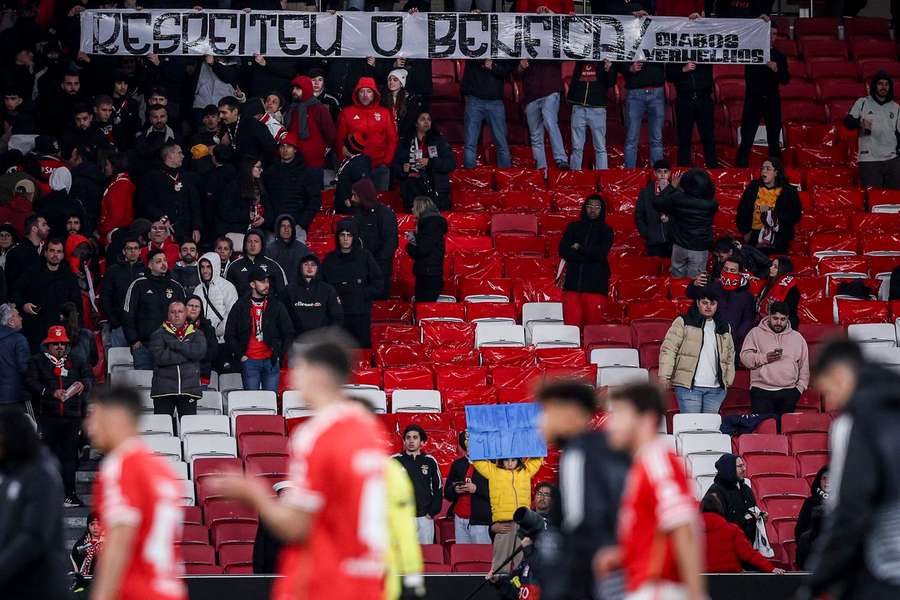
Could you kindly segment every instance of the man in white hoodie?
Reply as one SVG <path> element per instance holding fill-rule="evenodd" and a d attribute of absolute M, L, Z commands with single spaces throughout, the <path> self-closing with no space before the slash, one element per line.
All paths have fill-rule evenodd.
<path fill-rule="evenodd" d="M 844 119 L 845 126 L 852 130 L 859 129 L 859 151 L 858 158 L 860 182 L 862 187 L 873 187 L 895 189 L 900 189 L 900 158 L 897 151 L 900 140 L 900 105 L 894 100 L 893 81 L 885 71 L 878 71 L 871 80 L 869 95 L 858 99 Z"/>
<path fill-rule="evenodd" d="M 198 262 L 200 283 L 194 290 L 194 294 L 200 297 L 203 304 L 204 317 L 208 319 L 214 328 L 219 346 L 219 351 L 217 355 L 222 363 L 229 362 L 229 358 L 225 350 L 224 341 L 225 329 L 228 315 L 238 298 L 238 294 L 233 284 L 221 276 L 221 260 L 217 252 L 206 252 Z"/>

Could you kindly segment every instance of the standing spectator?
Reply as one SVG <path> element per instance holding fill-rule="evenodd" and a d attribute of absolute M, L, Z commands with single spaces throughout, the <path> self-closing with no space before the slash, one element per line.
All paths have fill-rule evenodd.
<path fill-rule="evenodd" d="M 458 434 L 458 443 L 461 456 L 453 461 L 449 470 L 444 489 L 444 497 L 453 504 L 448 512 L 454 515 L 454 523 L 455 543 L 464 544 L 491 544 L 489 529 L 492 521 L 489 485 L 487 479 L 477 471 L 469 457 L 468 442 L 468 434 L 464 431 Z"/>
<path fill-rule="evenodd" d="M 15 289 L 21 276 L 26 273 L 33 273 L 40 269 L 44 245 L 49 236 L 50 230 L 48 223 L 44 217 L 36 214 L 32 214 L 24 220 L 24 239 L 8 251 L 4 268 L 8 287 L 11 291 Z"/>
<path fill-rule="evenodd" d="M 267 390 L 277 393 L 280 374 L 281 357 L 293 339 L 293 328 L 287 311 L 277 296 L 270 296 L 269 274 L 257 266 L 249 276 L 250 293 L 242 295 L 228 316 L 225 337 L 231 355 L 240 359 L 243 387 L 247 390 Z"/>
<path fill-rule="evenodd" d="M 220 99 L 217 104 L 223 132 L 222 136 L 222 142 L 231 146 L 234 150 L 239 161 L 249 161 L 260 160 L 267 164 L 271 161 L 275 153 L 276 143 L 274 138 L 265 125 L 255 118 L 249 115 L 240 115 L 240 102 L 233 96 L 227 96 Z"/>
<path fill-rule="evenodd" d="M 215 240 L 214 252 L 220 257 L 220 275 L 224 277 L 227 269 L 233 261 L 235 257 L 233 241 L 226 236 L 221 236 Z"/>
<path fill-rule="evenodd" d="M 398 233 L 397 218 L 392 209 L 378 200 L 375 185 L 371 179 L 362 179 L 353 185 L 351 201 L 353 209 L 353 220 L 357 226 L 362 247 L 372 254 L 381 272 L 383 280 L 383 288 L 375 295 L 377 300 L 389 298 L 394 255 L 398 246 Z"/>
<path fill-rule="evenodd" d="M 22 391 L 22 379 L 26 371 L 30 355 L 29 347 L 26 339 L 20 332 L 22 325 L 22 318 L 12 303 L 0 304 L 0 372 L 5 373 L 0 385 L 0 413 L 11 411 L 29 412 L 28 405 L 23 402 Z"/>
<path fill-rule="evenodd" d="M 338 167 L 336 174 L 336 184 L 334 202 L 334 209 L 337 214 L 350 214 L 352 211 L 350 199 L 352 194 L 352 187 L 355 183 L 364 178 L 370 178 L 372 173 L 372 160 L 365 152 L 365 140 L 361 135 L 349 134 L 344 142 L 344 158 Z M 401 191 L 405 183 L 401 182 Z M 403 148 L 402 144 L 399 148 Z"/>
<path fill-rule="evenodd" d="M 275 220 L 275 234 L 274 238 L 267 247 L 267 255 L 281 266 L 285 274 L 288 285 L 296 283 L 299 278 L 300 264 L 303 258 L 310 253 L 308 247 L 302 242 L 297 239 L 296 222 L 290 214 L 281 214 Z"/>
<path fill-rule="evenodd" d="M 199 364 L 201 389 L 206 390 L 210 383 L 212 366 L 218 357 L 218 341 L 216 331 L 211 322 L 203 315 L 204 309 L 203 300 L 196 293 L 187 299 L 185 306 L 186 318 L 186 324 L 192 326 L 197 333 L 206 339 L 206 352 Z"/>
<path fill-rule="evenodd" d="M 749 485 L 745 482 L 746 468 L 744 460 L 740 457 L 729 453 L 721 454 L 715 465 L 717 473 L 714 480 L 707 493 L 716 495 L 722 503 L 724 518 L 739 527 L 749 541 L 755 540 L 756 528 L 756 516 L 750 511 L 758 505 Z"/>
<path fill-rule="evenodd" d="M 319 68 L 314 68 L 309 70 L 308 75 L 311 81 L 313 89 L 313 93 L 318 100 L 322 104 L 328 109 L 333 122 L 337 121 L 340 111 L 340 103 L 335 96 L 327 92 L 324 71 Z"/>
<path fill-rule="evenodd" d="M 145 246 L 141 247 L 140 258 L 145 264 L 149 264 L 149 254 L 154 250 L 160 249 L 164 251 L 168 264 L 175 265 L 180 258 L 180 247 L 173 241 L 171 233 L 171 222 L 167 217 L 163 217 L 150 225 L 148 239 Z"/>
<path fill-rule="evenodd" d="M 594 194 L 585 198 L 579 220 L 568 224 L 559 245 L 559 255 L 565 262 L 565 275 L 563 285 L 563 300 L 565 323 L 579 326 L 602 322 L 608 294 L 610 270 L 608 256 L 613 243 L 614 231 L 605 223 L 606 205 L 600 195 Z"/>
<path fill-rule="evenodd" d="M 391 112 L 380 105 L 381 97 L 373 77 L 362 77 L 355 86 L 353 94 L 353 105 L 345 108 L 341 112 L 338 122 L 335 144 L 341 159 L 345 157 L 345 141 L 350 134 L 354 134 L 365 139 L 364 152 L 372 159 L 372 178 L 379 191 L 386 191 L 390 183 L 390 164 L 395 154 L 398 141 L 398 135 Z"/>
<path fill-rule="evenodd" d="M 650 148 L 650 163 L 654 164 L 663 158 L 663 143 L 662 136 L 665 114 L 665 64 L 659 63 L 636 61 L 631 63 L 621 63 L 620 69 L 625 79 L 626 94 L 624 107 L 625 111 L 626 137 L 624 149 L 625 159 L 624 168 L 637 168 L 637 154 L 643 117 L 647 116 Z"/>
<path fill-rule="evenodd" d="M 712 282 L 706 273 L 701 273 L 688 285 L 686 293 L 689 298 L 696 300 L 700 298 L 701 291 L 706 288 L 711 289 L 718 299 L 718 305 L 717 314 L 730 328 L 735 350 L 739 351 L 748 332 L 753 328 L 756 321 L 755 301 L 748 288 L 747 277 L 742 271 L 742 265 L 738 256 L 733 255 L 724 261 L 721 270 L 718 280 Z"/>
<path fill-rule="evenodd" d="M 78 280 L 64 260 L 64 245 L 59 239 L 49 239 L 44 250 L 43 261 L 38 271 L 24 274 L 15 285 L 12 296 L 16 303 L 21 308 L 23 315 L 23 333 L 28 340 L 32 350 L 37 351 L 41 340 L 49 327 L 57 322 L 62 304 L 68 301 L 80 306 L 82 301 Z"/>
<path fill-rule="evenodd" d="M 263 163 L 260 159 L 251 158 L 240 163 L 238 178 L 240 197 L 239 205 L 246 206 L 248 227 L 273 231 L 274 210 L 270 206 L 267 191 L 262 179 L 263 171 Z M 247 227 L 243 227 L 238 231 L 245 231 Z"/>
<path fill-rule="evenodd" d="M 211 232 L 218 236 L 224 236 L 230 233 L 243 233 L 248 229 L 250 208 L 247 201 L 243 196 L 237 167 L 233 164 L 234 153 L 230 146 L 220 144 L 213 146 L 211 154 L 212 169 L 207 175 L 204 190 L 205 194 L 204 215 L 213 216 L 213 222 L 208 224 L 206 233 Z"/>
<path fill-rule="evenodd" d="M 547 174 L 547 163 L 544 143 L 545 129 L 550 141 L 551 151 L 558 170 L 568 170 L 569 166 L 562 135 L 559 128 L 559 111 L 562 82 L 561 62 L 546 60 L 532 62 L 527 59 L 520 59 L 514 73 L 523 81 L 525 113 L 530 135 L 530 142 L 537 169 L 544 170 Z"/>
<path fill-rule="evenodd" d="M 671 274 L 673 278 L 694 277 L 705 270 L 708 257 L 708 252 L 713 240 L 713 219 L 719 205 L 715 199 L 715 187 L 708 173 L 700 169 L 690 169 L 675 181 L 675 191 L 653 198 L 653 206 L 657 211 L 668 215 L 670 231 L 673 244 Z"/>
<path fill-rule="evenodd" d="M 294 329 L 297 334 L 301 334 L 331 326 L 341 326 L 343 322 L 343 307 L 334 287 L 323 281 L 320 275 L 320 262 L 316 254 L 308 254 L 300 260 L 300 275 L 297 281 L 287 287 L 287 297 L 288 309 L 294 325 Z"/>
<path fill-rule="evenodd" d="M 848 129 L 859 130 L 858 143 L 858 156 L 860 185 L 866 188 L 870 187 L 894 189 L 900 189 L 900 161 L 897 154 L 897 136 L 900 131 L 900 105 L 894 100 L 893 83 L 891 77 L 884 71 L 878 71 L 871 80 L 868 96 L 858 99 L 844 118 L 844 124 Z"/>
<path fill-rule="evenodd" d="M 496 461 L 488 460 L 474 460 L 475 469 L 488 480 L 490 494 L 492 522 L 490 530 L 494 533 L 491 575 L 498 575 L 500 564 L 512 554 L 516 545 L 518 526 L 513 517 L 516 510 L 521 507 L 530 508 L 532 479 L 543 464 L 543 460 L 539 458 L 507 458 Z M 504 567 L 504 572 L 508 572 L 522 561 L 520 556 Z"/>
<path fill-rule="evenodd" d="M 233 261 L 226 270 L 225 276 L 227 280 L 233 284 L 239 295 L 246 295 L 249 291 L 251 278 L 254 268 L 258 268 L 271 276 L 271 282 L 272 292 L 277 296 L 282 294 L 287 285 L 287 277 L 281 266 L 271 258 L 266 255 L 263 249 L 265 234 L 259 229 L 250 229 L 244 237 L 243 256 Z"/>
<path fill-rule="evenodd" d="M 416 232 L 406 232 L 406 252 L 413 260 L 413 273 L 415 277 L 415 290 L 414 294 L 416 302 L 436 302 L 442 291 L 444 283 L 443 279 L 445 250 L 445 236 L 448 230 L 447 222 L 440 214 L 431 197 L 419 196 L 413 202 L 413 213 L 416 218 Z"/>
<path fill-rule="evenodd" d="M 153 332 L 149 341 L 149 349 L 153 356 L 154 366 L 151 392 L 154 408 L 154 414 L 166 414 L 173 418 L 173 431 L 179 431 L 178 424 L 181 417 L 196 414 L 197 400 L 202 397 L 200 377 L 200 363 L 206 355 L 207 343 L 204 334 L 187 322 L 185 304 L 181 301 L 174 301 L 169 304 L 167 318 L 160 328 Z M 179 418 L 174 417 L 177 408 Z"/>
<path fill-rule="evenodd" d="M 98 232 L 101 245 L 106 246 L 109 242 L 109 236 L 116 228 L 127 228 L 134 219 L 134 199 L 136 188 L 128 172 L 128 160 L 126 154 L 114 154 L 105 162 L 106 175 L 113 179 L 104 192 L 101 202 L 101 210 L 98 225 Z"/>
<path fill-rule="evenodd" d="M 399 137 L 406 137 L 411 135 L 415 127 L 415 120 L 422 109 L 422 101 L 418 95 L 410 93 L 405 87 L 409 73 L 405 68 L 398 68 L 389 72 L 387 79 L 387 92 L 381 99 L 381 104 L 391 112 Z"/>
<path fill-rule="evenodd" d="M 78 306 L 70 302 L 64 302 L 61 307 L 58 322 L 64 326 L 66 334 L 70 341 L 69 355 L 77 358 L 93 370 L 97 365 L 99 361 L 96 339 L 94 331 L 82 325 L 82 321 Z"/>
<path fill-rule="evenodd" d="M 678 166 L 690 167 L 693 163 L 692 156 L 693 147 L 692 138 L 695 125 L 703 147 L 705 166 L 709 168 L 718 168 L 718 162 L 716 154 L 713 88 L 713 66 L 709 64 L 700 64 L 690 61 L 685 64 L 674 63 L 667 65 L 667 79 L 674 84 L 677 94 L 674 110 L 677 125 L 678 151 Z"/>
<path fill-rule="evenodd" d="M 717 413 L 725 398 L 727 387 L 733 383 L 735 371 L 735 348 L 728 323 L 718 313 L 718 295 L 707 287 L 698 291 L 696 300 L 687 313 L 675 319 L 660 347 L 659 368 L 659 379 L 672 387 L 682 413 Z"/>
<path fill-rule="evenodd" d="M 200 283 L 195 289 L 195 294 L 202 300 L 204 317 L 208 320 L 215 331 L 219 348 L 217 353 L 223 362 L 227 360 L 225 348 L 225 335 L 227 319 L 232 308 L 238 299 L 237 291 L 231 282 L 221 276 L 220 264 L 221 260 L 218 254 L 214 252 L 208 252 L 203 255 L 198 262 L 198 268 L 200 276 Z"/>
<path fill-rule="evenodd" d="M 180 255 L 180 260 L 176 262 L 172 272 L 172 277 L 182 285 L 186 296 L 193 294 L 193 290 L 200 282 L 198 266 L 197 262 L 199 257 L 196 243 L 192 240 L 185 240 L 179 245 Z"/>
<path fill-rule="evenodd" d="M 314 218 L 321 208 L 321 182 L 322 174 L 315 175 L 315 169 L 307 169 L 302 155 L 297 152 L 302 143 L 296 134 L 288 133 L 281 141 L 278 148 L 279 158 L 264 173 L 263 178 L 269 198 L 269 203 L 276 214 L 286 214 L 291 215 L 304 232 L 304 239 Z"/>
<path fill-rule="evenodd" d="M 406 210 L 411 212 L 414 198 L 424 195 L 430 197 L 440 210 L 450 210 L 451 206 L 449 175 L 456 167 L 455 156 L 447 141 L 433 124 L 430 113 L 423 111 L 417 115 L 413 132 L 401 138 L 392 166 L 395 178 L 400 181 L 400 193 Z"/>
<path fill-rule="evenodd" d="M 435 542 L 434 531 L 434 519 L 442 509 L 442 486 L 440 468 L 433 456 L 422 452 L 422 446 L 427 440 L 427 434 L 422 427 L 416 424 L 410 424 L 403 430 L 404 451 L 393 456 L 405 468 L 413 485 L 416 505 L 416 519 L 418 534 L 418 540 L 420 544 L 431 544 Z"/>
<path fill-rule="evenodd" d="M 659 423 L 665 414 L 664 401 L 658 389 L 650 384 L 630 385 L 612 393 L 610 398 L 611 418 L 607 426 L 612 446 L 628 452 L 634 459 L 626 481 L 619 513 L 618 548 L 600 550 L 594 561 L 598 575 L 606 575 L 619 566 L 624 567 L 627 597 L 641 598 L 665 597 L 698 599 L 707 597 L 702 575 L 702 543 L 697 537 L 698 526 L 697 507 L 692 483 L 686 474 L 684 464 L 659 433 Z M 655 562 L 647 550 L 652 547 L 659 548 Z"/>
<path fill-rule="evenodd" d="M 587 130 L 590 130 L 595 155 L 593 165 L 594 170 L 604 170 L 608 168 L 608 157 L 606 146 L 608 89 L 614 84 L 615 71 L 611 72 L 612 64 L 608 59 L 603 61 L 577 61 L 569 86 L 566 99 L 572 105 L 571 114 L 571 142 L 570 169 L 581 170 L 583 166 L 583 152 Z"/>
<path fill-rule="evenodd" d="M 41 441 L 32 421 L 26 414 L 0 413 L 0 470 L 4 475 L 0 488 L 0 513 L 4 518 L 4 526 L 0 528 L 0 562 L 4 567 L 0 572 L 0 586 L 6 598 L 27 598 L 31 600 L 53 600 L 66 597 L 68 592 L 67 571 L 63 554 L 63 505 L 64 491 L 56 461 Z M 15 494 L 9 493 L 14 489 L 19 491 Z"/>
<path fill-rule="evenodd" d="M 96 560 L 102 548 L 103 535 L 99 517 L 96 513 L 90 513 L 87 518 L 87 525 L 83 534 L 74 544 L 70 553 L 71 562 L 77 573 L 84 577 L 93 575 L 96 564 Z"/>
<path fill-rule="evenodd" d="M 344 327 L 354 338 L 361 348 L 371 348 L 371 316 L 373 299 L 382 291 L 384 286 L 382 273 L 376 261 L 369 251 L 361 247 L 358 237 L 358 226 L 351 220 L 344 220 L 338 224 L 336 232 L 336 249 L 327 255 L 322 266 L 323 279 L 337 290 L 344 313 Z"/>
<path fill-rule="evenodd" d="M 781 154 L 780 138 L 782 127 L 780 86 L 789 84 L 790 78 L 786 56 L 773 46 L 778 32 L 773 22 L 771 28 L 771 38 L 770 61 L 764 65 L 746 65 L 745 70 L 745 96 L 740 131 L 740 144 L 737 151 L 735 163 L 737 167 L 744 168 L 748 166 L 750 153 L 761 120 L 765 121 L 769 157 L 780 158 Z"/>
<path fill-rule="evenodd" d="M 771 158 L 763 162 L 760 172 L 760 178 L 750 183 L 742 195 L 738 209 L 736 223 L 746 243 L 759 249 L 766 254 L 783 254 L 788 252 L 788 248 L 794 237 L 794 228 L 801 217 L 802 209 L 797 190 L 790 182 L 779 159 Z"/>
<path fill-rule="evenodd" d="M 140 253 L 141 249 L 138 241 L 132 238 L 125 241 L 123 246 L 121 258 L 117 258 L 114 264 L 109 267 L 102 281 L 100 300 L 102 310 L 107 319 L 108 333 L 105 340 L 105 347 L 127 347 L 128 343 L 123 329 L 126 310 L 125 299 L 128 288 L 137 279 L 146 275 L 147 267 L 140 259 Z M 108 261 L 112 258 L 108 255 Z"/>
<path fill-rule="evenodd" d="M 131 158 L 132 174 L 139 180 L 143 180 L 144 176 L 157 167 L 160 160 L 160 153 L 165 146 L 178 143 L 180 139 L 168 124 L 169 118 L 167 106 L 150 104 L 147 108 L 147 118 L 149 127 L 137 135 Z"/>
<path fill-rule="evenodd" d="M 658 196 L 675 191 L 670 182 L 671 176 L 671 165 L 668 160 L 663 159 L 654 163 L 654 179 L 639 193 L 635 210 L 635 220 L 638 231 L 645 242 L 648 256 L 670 257 L 672 253 L 672 243 L 668 225 L 669 219 L 668 215 L 657 210 L 654 205 L 654 201 Z"/>
<path fill-rule="evenodd" d="M 35 211 L 45 217 L 50 228 L 50 236 L 64 239 L 67 234 L 66 224 L 69 217 L 73 215 L 77 216 L 82 220 L 85 216 L 84 207 L 72 192 L 72 174 L 68 167 L 59 167 L 53 171 L 49 180 L 50 192 L 37 199 L 34 203 Z"/>
<path fill-rule="evenodd" d="M 753 413 L 782 415 L 793 412 L 800 397 L 809 384 L 809 359 L 807 343 L 800 333 L 792 329 L 789 319 L 789 308 L 785 302 L 773 302 L 769 305 L 768 316 L 750 331 L 743 344 L 740 354 L 741 363 L 750 370 L 750 394 Z"/>
<path fill-rule="evenodd" d="M 311 78 L 301 74 L 293 79 L 291 90 L 292 103 L 284 111 L 284 124 L 297 150 L 302 157 L 303 163 L 307 168 L 316 193 L 321 193 L 324 180 L 324 170 L 326 151 L 335 144 L 335 125 L 329 109 L 314 93 L 314 87 Z"/>
<path fill-rule="evenodd" d="M 742 573 L 745 565 L 765 573 L 784 574 L 783 570 L 775 567 L 757 551 L 751 545 L 740 528 L 726 519 L 721 500 L 717 494 L 707 492 L 701 503 L 701 508 L 705 532 L 705 571 L 712 573 Z"/>
<path fill-rule="evenodd" d="M 822 532 L 825 514 L 825 502 L 828 498 L 829 488 L 828 466 L 826 465 L 818 471 L 812 483 L 810 496 L 805 499 L 797 519 L 795 527 L 795 539 L 797 544 L 796 561 L 798 567 L 803 570 L 811 553 L 816 540 Z"/>
<path fill-rule="evenodd" d="M 798 310 L 800 299 L 800 294 L 797 284 L 797 279 L 792 274 L 794 269 L 792 261 L 786 256 L 773 258 L 765 284 L 756 299 L 757 317 L 762 319 L 769 314 L 770 307 L 774 303 L 785 303 L 787 306 L 790 324 L 793 329 L 797 330 L 799 326 Z"/>
<path fill-rule="evenodd" d="M 497 166 L 501 168 L 511 167 L 511 157 L 507 140 L 506 113 L 504 103 L 504 87 L 513 65 L 508 61 L 485 59 L 476 61 L 467 61 L 461 84 L 461 90 L 465 101 L 464 118 L 464 168 L 470 169 L 475 167 L 477 146 L 483 123 L 487 120 L 497 151 Z"/>
<path fill-rule="evenodd" d="M 168 271 L 168 264 L 164 250 L 152 250 L 149 255 L 149 272 L 133 281 L 127 290 L 124 301 L 125 313 L 123 324 L 126 341 L 131 348 L 134 368 L 148 370 L 153 368 L 153 357 L 148 347 L 151 335 L 162 326 L 167 317 L 169 304 L 174 301 L 184 302 L 186 295 L 182 286 L 172 278 Z"/>
<path fill-rule="evenodd" d="M 167 142 L 160 151 L 163 166 L 142 178 L 138 190 L 138 208 L 137 213 L 155 222 L 167 218 L 176 235 L 180 237 L 189 237 L 198 243 L 200 239 L 200 232 L 203 226 L 199 193 L 182 168 L 184 156 L 180 146 L 172 142 Z"/>
<path fill-rule="evenodd" d="M 69 340 L 63 325 L 49 327 L 43 346 L 47 350 L 33 355 L 29 363 L 25 378 L 26 385 L 38 414 L 42 437 L 59 461 L 65 490 L 65 506 L 83 506 L 76 493 L 76 472 L 78 464 L 79 433 L 84 412 L 84 405 L 93 384 L 93 376 L 90 367 L 78 357 L 69 354 Z"/>

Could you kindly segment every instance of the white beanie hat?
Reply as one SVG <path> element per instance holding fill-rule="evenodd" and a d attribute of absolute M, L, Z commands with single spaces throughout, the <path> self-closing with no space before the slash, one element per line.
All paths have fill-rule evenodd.
<path fill-rule="evenodd" d="M 399 69 L 395 69 L 389 72 L 389 78 L 392 76 L 397 78 L 401 82 L 401 86 L 405 88 L 408 75 L 408 70 L 400 68 Z"/>

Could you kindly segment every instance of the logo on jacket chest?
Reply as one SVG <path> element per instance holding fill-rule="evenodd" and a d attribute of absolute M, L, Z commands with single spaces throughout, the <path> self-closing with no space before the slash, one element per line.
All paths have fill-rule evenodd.
<path fill-rule="evenodd" d="M 173 298 L 174 294 L 174 290 L 170 288 L 166 288 L 165 292 L 165 296 L 167 300 Z"/>
<path fill-rule="evenodd" d="M 382 117 L 381 113 L 375 112 L 373 116 L 375 121 L 376 121 L 380 122 Z"/>
<path fill-rule="evenodd" d="M 421 464 L 421 469 L 422 475 L 426 476 L 429 475 L 429 465 L 425 464 L 423 464 L 422 466 Z"/>

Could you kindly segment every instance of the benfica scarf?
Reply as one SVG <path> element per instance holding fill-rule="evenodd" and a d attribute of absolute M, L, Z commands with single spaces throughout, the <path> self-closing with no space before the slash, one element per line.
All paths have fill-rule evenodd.
<path fill-rule="evenodd" d="M 250 305 L 251 318 L 254 329 L 254 335 L 257 341 L 263 341 L 263 315 L 267 307 L 268 299 L 259 300 L 251 299 L 251 307 Z"/>
<path fill-rule="evenodd" d="M 166 321 L 163 326 L 165 330 L 174 335 L 179 341 L 183 341 L 185 337 L 195 331 L 192 325 L 186 322 L 179 328 L 176 328 L 170 321 Z"/>

